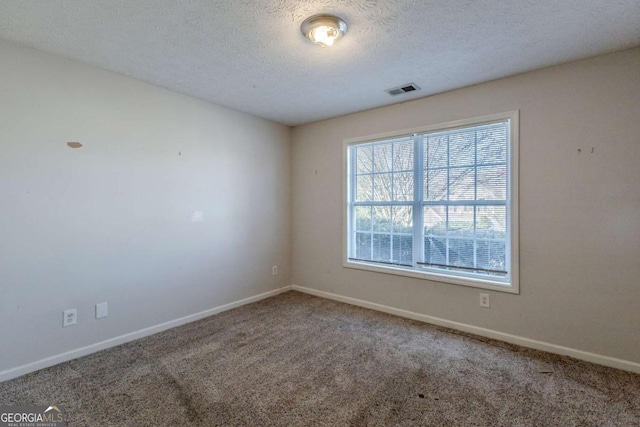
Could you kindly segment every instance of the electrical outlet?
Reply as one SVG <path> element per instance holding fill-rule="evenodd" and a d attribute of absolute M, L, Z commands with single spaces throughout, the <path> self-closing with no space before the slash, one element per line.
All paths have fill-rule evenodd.
<path fill-rule="evenodd" d="M 77 309 L 73 308 L 75 309 L 71 309 L 65 310 L 63 312 L 63 327 L 66 327 L 71 326 L 77 324 Z"/>
<path fill-rule="evenodd" d="M 278 274 L 278 267 L 279 266 L 276 265 L 272 266 L 272 275 L 274 275 L 274 276 Z"/>
<path fill-rule="evenodd" d="M 100 303 L 96 304 L 95 309 L 95 315 L 96 319 L 107 317 L 108 313 L 108 306 L 107 302 L 102 302 L 104 303 Z"/>
<path fill-rule="evenodd" d="M 488 294 L 481 293 L 480 296 L 480 305 L 481 307 L 490 308 L 490 295 Z"/>

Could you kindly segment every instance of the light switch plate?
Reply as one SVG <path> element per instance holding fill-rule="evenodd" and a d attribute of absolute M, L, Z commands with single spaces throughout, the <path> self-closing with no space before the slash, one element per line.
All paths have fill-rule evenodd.
<path fill-rule="evenodd" d="M 204 218 L 203 217 L 203 212 L 201 211 L 194 211 L 192 214 L 191 218 L 191 222 L 203 222 Z"/>
<path fill-rule="evenodd" d="M 107 302 L 104 302 L 96 304 L 96 319 L 107 317 L 108 313 L 108 306 Z"/>

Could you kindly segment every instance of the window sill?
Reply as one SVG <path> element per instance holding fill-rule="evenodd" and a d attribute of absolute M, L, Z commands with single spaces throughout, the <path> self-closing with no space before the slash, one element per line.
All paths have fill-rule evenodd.
<path fill-rule="evenodd" d="M 489 279 L 471 278 L 441 274 L 429 271 L 424 271 L 410 270 L 392 266 L 382 266 L 370 263 L 357 261 L 343 261 L 343 267 L 347 268 L 408 277 L 444 283 L 483 289 L 487 289 L 505 293 L 520 294 L 517 285 L 497 281 L 493 281 Z"/>

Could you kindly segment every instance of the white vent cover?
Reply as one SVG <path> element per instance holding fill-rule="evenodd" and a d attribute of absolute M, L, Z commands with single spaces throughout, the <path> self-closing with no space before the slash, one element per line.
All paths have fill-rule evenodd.
<path fill-rule="evenodd" d="M 393 96 L 409 92 L 415 91 L 421 89 L 414 83 L 408 83 L 397 87 L 385 90 L 388 93 Z"/>

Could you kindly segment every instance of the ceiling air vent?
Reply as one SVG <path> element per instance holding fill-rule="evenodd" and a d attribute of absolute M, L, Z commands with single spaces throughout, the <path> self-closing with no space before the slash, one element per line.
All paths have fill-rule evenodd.
<path fill-rule="evenodd" d="M 409 92 L 415 91 L 421 89 L 414 83 L 407 83 L 407 84 L 386 90 L 386 92 L 393 96 L 398 95 Z"/>

